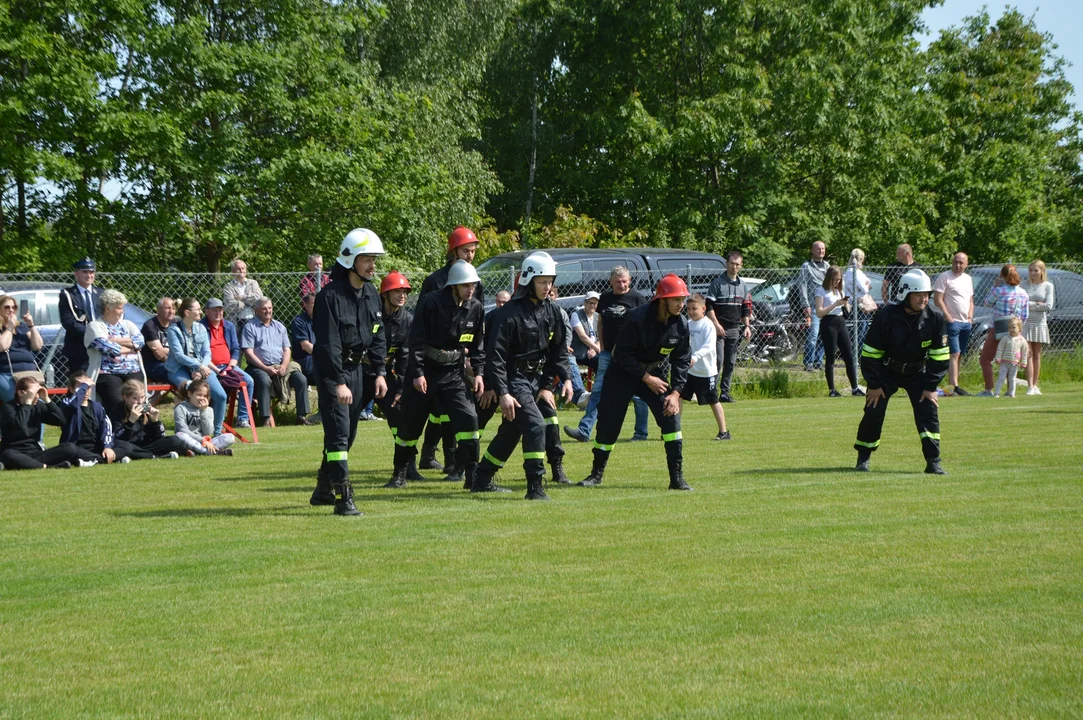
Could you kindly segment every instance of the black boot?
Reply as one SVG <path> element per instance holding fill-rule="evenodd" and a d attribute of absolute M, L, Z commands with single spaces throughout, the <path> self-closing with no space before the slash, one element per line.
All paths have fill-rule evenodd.
<path fill-rule="evenodd" d="M 394 469 L 392 477 L 390 481 L 382 486 L 386 489 L 399 489 L 407 487 L 407 468 L 404 466 L 399 466 Z"/>
<path fill-rule="evenodd" d="M 538 477 L 533 479 L 528 479 L 528 485 L 527 492 L 525 496 L 525 500 L 543 500 L 547 501 L 550 499 L 544 490 L 542 477 Z"/>
<path fill-rule="evenodd" d="M 410 460 L 405 469 L 406 477 L 407 481 L 422 481 L 426 479 L 419 472 L 415 460 Z"/>
<path fill-rule="evenodd" d="M 473 473 L 473 481 L 470 490 L 473 493 L 500 492 L 508 493 L 512 490 L 499 486 L 495 482 L 493 472 L 485 470 L 478 466 Z"/>
<path fill-rule="evenodd" d="M 926 474 L 947 475 L 947 471 L 941 467 L 939 458 L 934 458 L 927 461 L 926 467 L 924 471 Z"/>
<path fill-rule="evenodd" d="M 339 496 L 334 505 L 334 514 L 344 516 L 359 516 L 363 514 L 354 505 L 352 486 L 348 480 L 343 482 L 339 489 Z"/>
<path fill-rule="evenodd" d="M 669 472 L 670 480 L 669 489 L 673 490 L 690 491 L 694 489 L 684 480 L 683 473 L 682 462 L 679 461 L 670 463 Z"/>
<path fill-rule="evenodd" d="M 608 461 L 608 453 L 595 448 L 593 452 L 593 463 L 592 470 L 588 477 L 578 483 L 577 486 L 590 487 L 594 487 L 602 485 L 605 468 Z"/>
<path fill-rule="evenodd" d="M 325 506 L 334 505 L 336 501 L 336 497 L 330 482 L 318 477 L 316 486 L 310 498 L 310 505 L 315 506 Z"/>
<path fill-rule="evenodd" d="M 444 482 L 458 482 L 463 481 L 466 474 L 464 468 L 456 464 L 444 465 L 448 470 L 447 474 L 443 479 Z"/>
<path fill-rule="evenodd" d="M 870 468 L 869 466 L 871 455 L 869 452 L 859 451 L 855 471 L 862 472 L 869 472 Z"/>
<path fill-rule="evenodd" d="M 435 446 L 424 446 L 421 452 L 421 456 L 417 466 L 421 469 L 443 471 L 444 467 L 435 458 L 436 451 Z"/>
<path fill-rule="evenodd" d="M 550 462 L 553 482 L 566 485 L 570 485 L 572 483 L 563 470 L 561 457 Z"/>

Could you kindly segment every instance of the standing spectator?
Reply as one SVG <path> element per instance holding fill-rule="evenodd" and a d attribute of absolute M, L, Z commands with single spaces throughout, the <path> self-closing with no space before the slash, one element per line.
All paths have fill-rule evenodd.
<path fill-rule="evenodd" d="M 100 311 L 100 296 L 102 291 L 94 286 L 96 271 L 96 265 L 93 259 L 86 257 L 73 264 L 76 284 L 61 291 L 58 308 L 61 324 L 65 332 L 63 351 L 63 355 L 67 363 L 57 378 L 57 382 L 63 382 L 68 372 L 87 370 L 89 365 L 89 358 L 84 341 L 87 324 L 97 318 Z"/>
<path fill-rule="evenodd" d="M 974 291 L 972 278 L 966 271 L 968 264 L 968 256 L 962 252 L 958 252 L 953 257 L 951 270 L 940 273 L 933 286 L 934 304 L 944 314 L 950 355 L 948 374 L 948 381 L 954 395 L 966 396 L 970 394 L 959 386 L 958 379 L 961 356 L 968 346 L 972 325 L 974 310 Z"/>
<path fill-rule="evenodd" d="M 17 382 L 16 374 L 32 373 L 40 374 L 33 353 L 41 350 L 45 344 L 35 324 L 32 314 L 26 313 L 20 323 L 17 317 L 17 307 L 15 298 L 3 294 L 0 298 L 0 403 L 11 403 L 15 399 Z M 43 378 L 38 377 L 39 384 Z"/>
<path fill-rule="evenodd" d="M 1016 379 L 1019 367 L 1026 369 L 1028 362 L 1028 344 L 1022 335 L 1023 323 L 1018 317 L 1011 317 L 1008 323 L 1008 335 L 999 340 L 995 359 L 999 366 L 998 377 L 993 396 L 1000 397 L 1000 388 L 1005 387 L 1005 396 L 1015 398 Z"/>
<path fill-rule="evenodd" d="M 629 311 L 648 303 L 647 299 L 631 287 L 631 277 L 627 268 L 619 265 L 612 269 L 610 277 L 611 289 L 606 291 L 599 300 L 598 312 L 601 317 L 600 337 L 602 348 L 589 401 L 584 415 L 577 428 L 564 427 L 564 433 L 580 442 L 588 442 L 597 420 L 603 380 L 612 359 L 613 348 Z M 632 440 L 645 440 L 647 436 L 648 405 L 641 399 L 633 395 L 635 411 L 635 428 Z"/>
<path fill-rule="evenodd" d="M 315 382 L 312 352 L 314 348 L 315 336 L 312 317 L 314 312 L 316 294 L 308 293 L 302 296 L 302 312 L 293 318 L 290 329 L 292 358 L 299 364 L 305 377 L 311 385 Z"/>
<path fill-rule="evenodd" d="M 271 415 L 272 393 L 280 399 L 288 399 L 287 384 L 295 391 L 296 399 L 297 425 L 316 425 L 309 417 L 308 384 L 299 364 L 291 360 L 291 353 L 289 333 L 281 322 L 273 319 L 273 301 L 269 298 L 263 298 L 256 304 L 257 319 L 245 325 L 242 334 L 241 345 L 248 362 L 248 370 L 254 379 L 261 424 L 266 425 Z"/>
<path fill-rule="evenodd" d="M 601 295 L 594 291 L 588 291 L 583 307 L 571 314 L 570 322 L 573 334 L 572 345 L 576 363 L 583 366 L 596 370 L 598 366 L 598 356 L 603 351 L 598 339 L 598 317 L 596 312 Z"/>
<path fill-rule="evenodd" d="M 914 258 L 911 246 L 905 243 L 898 245 L 896 253 L 896 262 L 892 264 L 886 269 L 882 286 L 882 299 L 887 303 L 895 302 L 901 277 L 912 269 L 920 269 Z"/>
<path fill-rule="evenodd" d="M 73 443 L 64 443 L 46 450 L 39 442 L 41 424 L 64 426 L 65 416 L 60 406 L 51 402 L 48 394 L 35 377 L 21 377 L 15 387 L 16 401 L 0 403 L 0 470 L 39 469 L 49 468 L 66 469 L 77 463 L 81 467 L 93 466 L 97 461 L 96 456 L 78 448 Z"/>
<path fill-rule="evenodd" d="M 172 324 L 167 332 L 170 354 L 167 360 L 170 383 L 182 391 L 193 380 L 206 380 L 210 394 L 210 404 L 213 409 L 213 431 L 215 435 L 221 434 L 226 410 L 227 395 L 219 380 L 211 359 L 208 330 L 199 322 L 202 312 L 199 302 L 196 298 L 189 297 L 182 300 L 180 306 L 180 320 Z"/>
<path fill-rule="evenodd" d="M 209 298 L 206 307 L 206 315 L 200 322 L 207 331 L 212 366 L 219 377 L 224 373 L 235 371 L 243 380 L 246 386 L 250 403 L 254 401 L 254 378 L 239 367 L 240 347 L 235 326 L 232 322 L 224 319 L 224 302 L 217 298 Z M 246 428 L 250 426 L 250 419 L 248 415 L 248 409 L 243 402 L 238 402 L 236 428 Z"/>
<path fill-rule="evenodd" d="M 718 390 L 721 402 L 728 403 L 734 402 L 730 394 L 730 386 L 741 338 L 750 339 L 751 301 L 748 290 L 739 273 L 743 265 L 743 254 L 736 249 L 728 253 L 726 263 L 726 273 L 716 278 L 711 282 L 706 296 L 707 306 L 706 318 L 712 323 L 717 337 L 716 344 L 716 372 L 721 372 Z"/>
<path fill-rule="evenodd" d="M 167 297 L 163 297 L 158 300 L 156 315 L 148 319 L 141 329 L 144 345 L 141 351 L 145 373 L 149 382 L 168 383 L 168 371 L 165 365 L 169 354 L 167 332 L 175 317 L 175 308 L 174 299 Z"/>
<path fill-rule="evenodd" d="M 323 259 L 321 255 L 317 254 L 313 254 L 308 256 L 307 265 L 309 272 L 300 281 L 298 288 L 299 294 L 302 299 L 307 295 L 315 296 L 320 290 L 331 282 L 331 274 L 323 272 Z"/>
<path fill-rule="evenodd" d="M 98 398 L 114 425 L 119 424 L 124 417 L 124 404 L 121 391 L 124 383 L 130 380 L 138 380 L 146 384 L 146 379 L 141 362 L 140 351 L 144 344 L 142 333 L 133 323 L 123 318 L 123 313 L 127 300 L 121 292 L 109 288 L 101 294 L 101 314 L 99 318 L 90 322 L 85 333 L 85 342 L 90 359 L 89 370 Z"/>
<path fill-rule="evenodd" d="M 838 267 L 830 266 L 825 274 L 823 284 L 815 291 L 815 311 L 821 322 L 820 328 L 825 350 L 824 369 L 830 397 L 842 397 L 835 388 L 834 377 L 834 364 L 836 353 L 842 357 L 853 396 L 864 396 L 864 392 L 858 386 L 856 367 L 849 337 L 843 317 L 844 310 L 848 309 L 848 297 L 843 293 L 842 282 L 842 273 Z"/>
<path fill-rule="evenodd" d="M 259 302 L 263 295 L 259 285 L 256 281 L 247 278 L 247 264 L 242 260 L 238 258 L 233 260 L 230 266 L 233 277 L 223 288 L 223 296 L 225 307 L 225 314 L 237 327 L 237 332 L 243 332 L 244 324 L 253 318 L 255 314 L 254 310 Z"/>
<path fill-rule="evenodd" d="M 589 398 L 589 394 L 585 388 L 571 344 L 572 335 L 570 318 L 566 310 L 555 303 L 559 297 L 558 287 L 554 284 L 550 289 L 548 296 L 554 303 L 562 320 L 565 330 L 565 337 L 567 345 L 566 354 L 569 365 L 573 392 L 572 401 L 581 409 L 585 408 Z"/>
<path fill-rule="evenodd" d="M 116 437 L 138 448 L 156 459 L 177 459 L 186 449 L 184 441 L 175 435 L 167 436 L 157 407 L 152 406 L 147 402 L 145 385 L 132 379 L 124 384 L 121 390 L 125 408 L 125 415 L 116 427 Z"/>
<path fill-rule="evenodd" d="M 864 251 L 859 248 L 855 248 L 851 251 L 849 265 L 844 274 L 843 283 L 844 293 L 850 300 L 855 319 L 856 336 L 856 345 L 859 349 L 863 343 L 872 316 L 877 308 L 875 300 L 871 295 L 871 282 L 862 269 L 866 256 Z"/>
<path fill-rule="evenodd" d="M 998 347 L 998 341 L 1007 335 L 1009 320 L 1015 316 L 1025 323 L 1029 316 L 1029 295 L 1019 286 L 1021 279 L 1013 264 L 1005 264 L 986 297 L 983 304 L 994 308 L 994 327 L 986 335 L 979 359 L 983 374 L 985 388 L 978 396 L 989 397 L 993 396 L 994 378 L 992 366 Z"/>
<path fill-rule="evenodd" d="M 1055 308 L 1055 293 L 1053 284 L 1048 281 L 1046 265 L 1041 259 L 1035 259 L 1028 268 L 1028 281 L 1023 286 L 1029 297 L 1029 307 L 1031 311 L 1023 330 L 1023 335 L 1029 346 L 1030 362 L 1027 367 L 1028 395 L 1042 395 L 1038 385 L 1040 374 L 1043 344 L 1048 344 L 1050 340 L 1047 322 L 1047 314 Z"/>
<path fill-rule="evenodd" d="M 720 441 L 730 440 L 732 435 L 727 431 L 724 412 L 718 395 L 717 346 L 717 323 L 706 319 L 706 299 L 701 294 L 695 294 L 687 303 L 689 343 L 691 353 L 689 375 L 680 396 L 683 401 L 690 401 L 695 396 L 699 405 L 709 405 L 716 420 L 718 432 L 714 439 Z"/>
<path fill-rule="evenodd" d="M 797 304 L 804 317 L 804 321 L 807 332 L 804 346 L 803 363 L 805 372 L 822 368 L 824 355 L 824 346 L 819 334 L 820 328 L 820 319 L 813 310 L 816 288 L 821 287 L 829 265 L 824 259 L 826 252 L 826 244 L 821 241 L 815 241 L 810 248 L 810 259 L 801 265 L 796 284 L 797 296 Z"/>

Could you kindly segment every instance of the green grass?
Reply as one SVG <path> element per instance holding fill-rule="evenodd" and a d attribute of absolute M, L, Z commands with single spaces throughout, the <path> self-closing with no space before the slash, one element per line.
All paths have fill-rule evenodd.
<path fill-rule="evenodd" d="M 948 398 L 941 402 L 946 478 L 926 477 L 909 407 L 902 397 L 892 401 L 881 447 L 867 476 L 851 473 L 859 399 L 748 401 L 725 407 L 734 442 L 712 444 L 713 422 L 705 408 L 689 408 L 685 418 L 686 473 L 695 493 L 666 492 L 665 461 L 655 426 L 649 443 L 619 443 L 602 488 L 550 488 L 551 503 L 526 503 L 519 469 L 503 473 L 515 495 L 479 498 L 433 480 L 399 492 L 376 489 L 388 476 L 391 446 L 383 423 L 362 423 L 353 455 L 362 518 L 337 518 L 307 504 L 320 451 L 320 430 L 291 427 L 262 431 L 263 445 L 239 449 L 237 457 L 0 474 L 0 716 L 411 716 L 482 717 L 867 716 L 890 715 L 1079 717 L 1083 702 L 1083 386 L 1043 384 L 1044 396 L 1009 399 Z M 565 466 L 576 480 L 589 470 L 589 447 L 572 443 Z"/>

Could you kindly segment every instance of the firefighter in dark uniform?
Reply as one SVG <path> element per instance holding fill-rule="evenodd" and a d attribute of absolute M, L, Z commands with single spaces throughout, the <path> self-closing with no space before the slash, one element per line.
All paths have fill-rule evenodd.
<path fill-rule="evenodd" d="M 556 275 L 556 264 L 547 253 L 537 251 L 524 259 L 515 297 L 500 310 L 487 345 L 487 380 L 499 399 L 503 422 L 480 463 L 474 478 L 472 492 L 489 492 L 503 490 L 493 481 L 493 476 L 506 462 L 521 437 L 527 486 L 526 500 L 549 500 L 543 486 L 544 472 L 543 460 L 548 452 L 552 463 L 552 448 L 547 448 L 547 428 L 560 429 L 556 422 L 556 403 L 552 390 L 554 377 L 562 382 L 562 395 L 566 402 L 573 396 L 566 350 L 568 343 L 562 318 L 555 304 L 548 296 Z M 564 453 L 558 442 L 555 469 L 559 468 Z"/>
<path fill-rule="evenodd" d="M 445 480 L 454 481 L 462 479 L 462 468 L 454 468 L 454 434 L 446 425 L 450 420 L 446 412 L 435 404 L 430 411 L 419 462 L 421 469 L 445 470 L 447 474 Z M 420 296 L 423 297 L 431 292 L 443 289 L 446 284 L 451 267 L 460 259 L 472 265 L 479 243 L 473 231 L 459 225 L 448 237 L 445 265 L 425 278 L 423 282 Z M 442 438 L 444 447 L 444 464 L 442 467 L 436 460 L 436 445 Z M 483 284 L 479 280 L 474 296 L 484 307 L 485 297 Z"/>
<path fill-rule="evenodd" d="M 372 230 L 354 229 L 343 239 L 332 275 L 333 282 L 323 288 L 316 297 L 313 319 L 315 338 L 313 356 L 324 434 L 324 454 L 310 502 L 314 505 L 334 504 L 335 515 L 361 515 L 354 503 L 347 458 L 355 438 L 360 414 L 367 401 L 363 392 L 366 367 L 373 376 L 373 397 L 380 400 L 386 393 L 385 366 L 386 346 L 379 293 L 371 281 L 374 274 L 376 257 L 384 255 L 383 243 Z"/>
<path fill-rule="evenodd" d="M 414 314 L 405 308 L 406 300 L 412 288 L 406 277 L 395 270 L 385 276 L 380 286 L 380 294 L 382 298 L 382 316 L 387 348 L 385 360 L 387 392 L 376 402 L 385 418 L 393 438 L 397 436 L 402 421 L 401 400 L 408 359 L 408 338 Z M 408 465 L 405 480 L 424 480 L 412 460 Z M 366 372 L 365 397 L 373 397 L 375 375 Z M 393 479 L 386 487 L 403 487 Z"/>
<path fill-rule="evenodd" d="M 455 462 L 463 468 L 466 477 L 472 477 L 478 461 L 478 429 L 475 402 L 484 392 L 483 375 L 476 370 L 468 390 L 465 378 L 467 357 L 474 359 L 480 368 L 484 368 L 484 308 L 474 295 L 478 277 L 474 268 L 464 261 L 458 261 L 452 268 L 445 288 L 422 297 L 416 307 L 408 343 L 409 358 L 402 401 L 402 420 L 396 440 L 393 481 L 397 483 L 404 478 L 409 462 L 416 456 L 416 445 L 428 416 L 431 403 L 436 401 L 446 410 L 456 442 Z"/>
<path fill-rule="evenodd" d="M 941 475 L 946 473 L 940 465 L 940 430 L 938 416 L 937 388 L 946 373 L 949 362 L 949 351 L 943 314 L 928 302 L 932 286 L 927 275 L 918 268 L 907 272 L 901 277 L 895 303 L 884 306 L 875 314 L 863 344 L 861 356 L 861 368 L 868 387 L 863 417 L 859 425 L 855 447 L 858 452 L 856 471 L 868 471 L 871 454 L 879 446 L 882 427 L 889 399 L 898 389 L 905 389 L 910 400 L 926 464 L 925 473 Z"/>
<path fill-rule="evenodd" d="M 602 484 L 604 472 L 633 396 L 637 396 L 646 402 L 662 432 L 670 479 L 669 490 L 692 490 L 683 477 L 683 453 L 680 416 L 682 391 L 690 368 L 691 354 L 687 320 L 681 313 L 689 293 L 684 281 L 670 273 L 661 279 L 650 302 L 629 312 L 617 338 L 601 392 L 592 472 L 579 485 L 590 487 Z"/>

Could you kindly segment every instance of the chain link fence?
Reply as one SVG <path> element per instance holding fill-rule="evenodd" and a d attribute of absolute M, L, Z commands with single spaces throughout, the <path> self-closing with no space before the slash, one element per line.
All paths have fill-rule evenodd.
<path fill-rule="evenodd" d="M 741 274 L 749 291 L 752 310 L 751 340 L 741 341 L 735 382 L 754 382 L 757 370 L 802 367 L 808 330 L 792 291 L 800 268 L 788 268 L 744 268 Z M 31 312 L 46 344 L 36 358 L 49 381 L 65 377 L 67 361 L 62 352 L 63 336 L 58 307 L 61 289 L 73 285 L 73 273 L 0 274 L 0 291 L 17 299 L 20 316 Z M 101 272 L 97 273 L 96 286 L 120 290 L 128 298 L 126 317 L 140 327 L 155 311 L 160 297 L 196 297 L 204 306 L 210 297 L 223 298 L 223 289 L 233 279 L 230 274 Z M 1083 263 L 1049 265 L 1049 279 L 1055 287 L 1055 306 L 1048 316 L 1051 351 L 1077 351 L 1083 344 Z M 274 317 L 287 326 L 301 310 L 301 284 L 306 272 L 288 273 L 249 273 L 249 278 L 257 282 L 262 294 L 274 302 Z M 609 270 L 564 269 L 558 266 L 559 304 L 569 311 L 582 307 L 587 291 L 603 292 L 609 289 Z M 973 330 L 964 363 L 976 363 L 978 350 L 993 321 L 992 310 L 981 305 L 1002 266 L 988 265 L 967 268 L 974 281 L 976 305 Z M 687 282 L 692 293 L 706 294 L 711 282 L 725 271 L 719 268 L 688 264 L 659 270 L 632 270 L 632 286 L 649 297 L 664 272 L 675 272 Z M 486 305 L 491 307 L 498 290 L 512 290 L 517 276 L 515 266 L 482 273 Z M 862 269 L 872 285 L 869 291 L 879 306 L 883 304 L 882 288 L 886 266 L 868 266 Z M 852 345 L 857 349 L 871 315 L 856 311 L 847 320 Z M 426 272 L 404 272 L 415 290 L 407 304 L 413 307 Z M 949 266 L 925 266 L 933 280 Z M 1018 267 L 1026 285 L 1026 265 Z M 846 280 L 852 276 L 843 268 Z"/>

